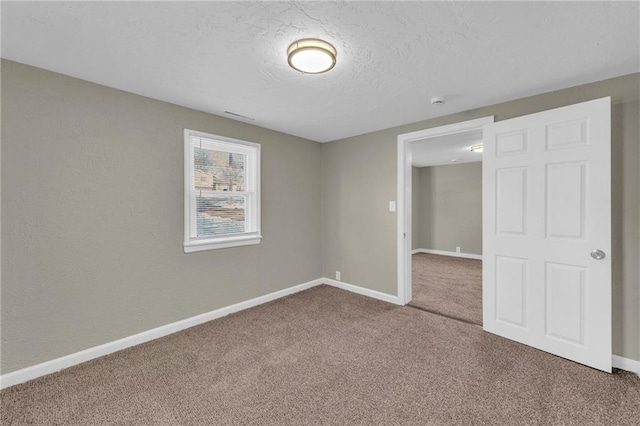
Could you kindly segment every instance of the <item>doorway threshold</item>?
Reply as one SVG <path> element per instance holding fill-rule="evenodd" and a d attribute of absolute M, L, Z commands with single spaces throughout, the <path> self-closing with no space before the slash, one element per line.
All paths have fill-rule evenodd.
<path fill-rule="evenodd" d="M 460 318 L 453 316 L 448 315 L 440 312 L 425 308 L 408 304 L 404 306 L 425 312 L 435 315 L 450 319 L 463 323 L 471 325 L 482 328 L 482 325 Z"/>

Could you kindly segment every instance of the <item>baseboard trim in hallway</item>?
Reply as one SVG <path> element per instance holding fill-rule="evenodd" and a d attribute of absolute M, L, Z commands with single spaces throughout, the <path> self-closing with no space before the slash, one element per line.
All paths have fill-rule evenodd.
<path fill-rule="evenodd" d="M 419 248 L 412 250 L 412 254 L 424 253 L 455 257 L 473 259 L 478 260 L 482 260 L 482 255 L 467 253 L 455 252 L 439 250 Z"/>

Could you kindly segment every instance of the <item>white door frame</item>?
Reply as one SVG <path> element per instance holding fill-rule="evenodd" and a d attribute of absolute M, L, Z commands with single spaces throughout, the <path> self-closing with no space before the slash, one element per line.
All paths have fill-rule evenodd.
<path fill-rule="evenodd" d="M 412 202 L 411 196 L 412 186 L 412 143 L 435 137 L 454 134 L 483 128 L 483 125 L 494 123 L 494 115 L 481 118 L 398 135 L 397 200 L 397 293 L 400 304 L 405 305 L 411 301 L 412 297 L 411 264 Z"/>

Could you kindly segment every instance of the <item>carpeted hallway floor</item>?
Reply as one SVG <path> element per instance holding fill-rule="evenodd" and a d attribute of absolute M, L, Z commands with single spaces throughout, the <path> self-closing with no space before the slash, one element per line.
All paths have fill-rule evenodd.
<path fill-rule="evenodd" d="M 630 373 L 606 374 L 487 333 L 474 326 L 408 307 L 399 307 L 326 286 L 321 286 L 132 348 L 0 392 L 2 425 L 46 424 L 71 425 L 131 424 L 136 425 L 213 425 L 246 424 L 262 425 L 365 424 L 385 425 L 404 424 L 512 424 L 637 425 L 640 412 L 640 378 Z"/>
<path fill-rule="evenodd" d="M 482 325 L 482 261 L 478 260 L 422 253 L 412 254 L 412 300 L 409 304 L 413 306 L 467 321 L 475 324 Z"/>

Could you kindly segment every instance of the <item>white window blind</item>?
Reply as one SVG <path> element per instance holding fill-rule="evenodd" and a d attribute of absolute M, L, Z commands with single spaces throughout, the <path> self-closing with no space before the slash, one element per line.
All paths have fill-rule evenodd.
<path fill-rule="evenodd" d="M 196 251 L 260 243 L 260 178 L 259 174 L 260 144 L 236 140 L 189 130 L 185 130 L 185 236 L 184 247 L 186 252 Z"/>

